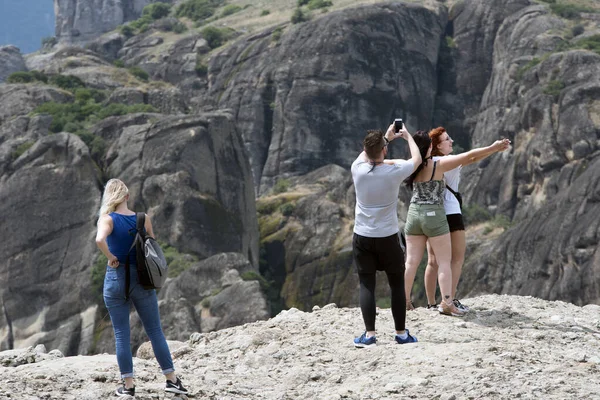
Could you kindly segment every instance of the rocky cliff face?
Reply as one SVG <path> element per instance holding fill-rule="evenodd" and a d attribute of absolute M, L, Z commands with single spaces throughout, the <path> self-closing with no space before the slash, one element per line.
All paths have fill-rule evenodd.
<path fill-rule="evenodd" d="M 600 124 L 599 92 L 600 55 L 584 50 L 560 51 L 579 40 L 566 38 L 557 33 L 556 28 L 566 28 L 563 20 L 549 13 L 544 6 L 532 5 L 513 14 L 505 20 L 498 32 L 494 48 L 493 61 L 494 69 L 483 97 L 473 137 L 474 144 L 485 144 L 500 136 L 510 137 L 514 143 L 514 151 L 478 167 L 472 167 L 465 173 L 466 198 L 475 203 L 494 205 L 499 212 L 509 216 L 515 226 L 488 246 L 486 257 L 472 257 L 465 274 L 467 290 L 534 294 L 541 297 L 553 299 L 560 298 L 580 304 L 599 301 L 596 276 L 600 273 L 600 265 L 596 256 L 600 234 L 598 218 L 592 217 L 598 211 L 597 201 Z"/>
<path fill-rule="evenodd" d="M 13 46 L 0 46 L 0 83 L 4 82 L 9 75 L 15 72 L 22 71 L 26 70 L 25 62 L 18 48 Z"/>
<path fill-rule="evenodd" d="M 4 261 L 0 270 L 2 317 L 0 321 L 0 346 L 5 349 L 41 342 L 59 349 L 66 354 L 84 354 L 102 347 L 102 336 L 97 333 L 104 323 L 98 324 L 103 310 L 98 310 L 93 268 L 97 255 L 93 239 L 102 186 L 105 176 L 119 177 L 127 182 L 130 188 L 133 208 L 147 210 L 153 217 L 159 240 L 177 249 L 202 259 L 223 252 L 238 252 L 236 262 L 218 262 L 221 274 L 237 274 L 224 283 L 219 275 L 208 282 L 205 297 L 215 297 L 203 327 L 208 330 L 267 317 L 267 307 L 257 281 L 243 281 L 238 274 L 255 269 L 258 264 L 258 233 L 253 188 L 248 161 L 241 139 L 236 134 L 231 115 L 224 112 L 196 115 L 135 114 L 108 118 L 90 128 L 93 136 L 106 143 L 106 150 L 91 157 L 89 147 L 76 135 L 67 133 L 49 134 L 52 117 L 48 115 L 27 115 L 36 107 L 48 101 L 66 105 L 74 101 L 72 92 L 45 85 L 3 85 L 0 92 L 1 109 L 12 114 L 0 118 L 0 195 L 6 228 L 0 234 L 3 245 L 0 253 Z M 211 291 L 221 288 L 226 294 L 231 286 L 237 294 L 243 294 L 245 303 L 253 306 L 253 312 L 239 313 Z M 200 331 L 200 306 L 196 320 L 189 320 L 189 328 L 178 320 L 178 333 Z M 167 298 L 166 306 L 175 309 L 178 302 L 180 298 Z M 194 279 L 205 282 L 206 274 L 198 272 Z M 181 308 L 193 310 L 196 303 Z M 226 298 L 237 298 L 230 293 Z"/>
<path fill-rule="evenodd" d="M 63 43 L 84 43 L 91 40 L 104 33 L 112 30 L 124 23 L 138 18 L 141 14 L 143 7 L 155 1 L 148 0 L 54 0 L 54 7 L 56 20 L 55 24 L 56 28 L 55 34 L 58 40 Z"/>

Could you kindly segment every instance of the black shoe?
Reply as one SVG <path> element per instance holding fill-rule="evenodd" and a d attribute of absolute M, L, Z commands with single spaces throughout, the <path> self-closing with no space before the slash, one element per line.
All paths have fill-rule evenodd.
<path fill-rule="evenodd" d="M 434 311 L 438 311 L 438 306 L 440 305 L 434 304 L 428 304 L 426 308 L 427 310 Z"/>
<path fill-rule="evenodd" d="M 135 395 L 135 387 L 128 389 L 124 387 L 126 386 L 120 386 L 115 392 L 116 395 L 120 397 L 134 397 Z"/>
<path fill-rule="evenodd" d="M 166 381 L 166 386 L 165 391 L 173 393 L 182 394 L 188 394 L 188 389 L 184 388 L 179 377 L 178 377 L 175 383 L 169 380 Z"/>

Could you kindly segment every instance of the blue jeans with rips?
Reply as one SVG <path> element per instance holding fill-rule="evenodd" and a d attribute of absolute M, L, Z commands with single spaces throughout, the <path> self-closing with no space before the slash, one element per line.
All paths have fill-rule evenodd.
<path fill-rule="evenodd" d="M 125 264 L 121 263 L 118 268 L 106 267 L 103 292 L 104 301 L 110 315 L 115 336 L 117 360 L 122 378 L 133 377 L 133 363 L 130 339 L 130 305 L 133 304 L 143 324 L 146 333 L 150 339 L 155 356 L 164 375 L 174 372 L 173 361 L 161 326 L 156 290 L 146 290 L 139 283 L 135 264 L 130 266 L 130 295 L 127 301 L 125 297 Z"/>

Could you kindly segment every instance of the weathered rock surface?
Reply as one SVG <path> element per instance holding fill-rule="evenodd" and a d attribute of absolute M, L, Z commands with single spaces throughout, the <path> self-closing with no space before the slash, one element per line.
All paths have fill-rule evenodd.
<path fill-rule="evenodd" d="M 63 103 L 73 99 L 73 95 L 59 88 L 32 84 L 11 84 L 9 85 L 0 85 L 0 114 L 0 123 L 4 127 L 5 122 L 15 116 L 24 116 L 32 111 L 37 107 L 46 102 L 53 101 L 59 103 Z M 0 137 L 0 142 L 4 140 Z"/>
<path fill-rule="evenodd" d="M 600 234 L 600 221 L 593 215 L 598 215 L 597 198 L 599 156 L 600 108 L 600 55 L 584 50 L 559 51 L 565 40 L 558 35 L 556 29 L 565 24 L 544 6 L 532 5 L 513 14 L 499 28 L 494 47 L 494 68 L 482 100 L 473 137 L 474 145 L 489 144 L 498 137 L 507 136 L 513 140 L 513 152 L 493 157 L 487 162 L 466 169 L 463 188 L 468 202 L 489 205 L 491 209 L 508 216 L 516 226 L 484 246 L 469 258 L 465 270 L 465 291 L 473 293 L 495 292 L 502 293 L 530 294 L 549 299 L 560 299 L 582 304 L 599 301 L 597 279 L 600 274 L 600 262 L 596 256 Z"/>
<path fill-rule="evenodd" d="M 40 138 L 31 147 L 18 157 L 2 158 L 0 182 L 0 201 L 5 229 L 0 230 L 0 257 L 4 260 L 0 272 L 0 296 L 5 321 L 0 328 L 0 349 L 16 348 L 42 342 L 51 348 L 58 348 L 66 354 L 78 354 L 80 345 L 90 333 L 88 323 L 92 322 L 95 308 L 87 295 L 90 281 L 89 263 L 96 251 L 93 241 L 94 216 L 99 206 L 99 176 L 85 144 L 75 135 L 63 133 Z"/>
<path fill-rule="evenodd" d="M 0 46 L 0 83 L 4 82 L 8 76 L 15 72 L 27 70 L 24 60 L 18 48 L 14 46 L 9 45 L 7 46 Z"/>
<path fill-rule="evenodd" d="M 56 36 L 60 43 L 84 43 L 93 39 L 104 33 L 112 30 L 126 22 L 136 19 L 141 16 L 142 9 L 155 0 L 96 0 L 92 1 L 86 0 L 54 0 Z"/>
<path fill-rule="evenodd" d="M 254 181 L 259 193 L 264 193 L 281 177 L 305 174 L 331 162 L 347 168 L 356 156 L 366 129 L 385 126 L 395 116 L 403 116 L 412 131 L 429 125 L 435 102 L 437 82 L 436 72 L 440 45 L 443 38 L 447 17 L 446 7 L 439 5 L 433 11 L 419 5 L 403 3 L 384 3 L 358 7 L 348 11 L 333 12 L 307 23 L 287 26 L 278 42 L 272 39 L 272 29 L 236 42 L 211 59 L 208 70 L 209 83 L 207 93 L 196 99 L 197 107 L 230 108 L 237 117 L 237 128 L 242 134 L 250 155 Z"/>
<path fill-rule="evenodd" d="M 292 308 L 269 320 L 203 334 L 195 333 L 184 346 L 177 342 L 172 349 L 175 367 L 195 398 L 242 399 L 256 398 L 269 399 L 293 398 L 298 399 L 378 399 L 402 397 L 418 399 L 521 398 L 563 399 L 570 398 L 594 399 L 600 396 L 600 384 L 596 378 L 600 364 L 599 306 L 595 305 L 581 307 L 561 302 L 551 302 L 529 297 L 488 295 L 467 300 L 473 311 L 462 319 L 448 317 L 420 308 L 407 314 L 407 326 L 420 342 L 408 345 L 397 345 L 393 338 L 393 325 L 390 309 L 380 309 L 377 321 L 378 346 L 370 349 L 354 349 L 351 340 L 363 331 L 360 309 L 337 308 L 332 304 L 307 314 Z M 0 367 L 3 378 L 0 396 L 8 396 L 17 391 L 24 397 L 52 399 L 93 399 L 110 397 L 120 382 L 115 356 L 105 354 L 89 357 L 68 357 L 42 361 L 14 368 Z M 134 358 L 137 381 L 136 398 L 144 400 L 163 398 L 164 382 L 154 359 Z M 448 383 L 449 370 L 461 370 L 461 378 Z"/>

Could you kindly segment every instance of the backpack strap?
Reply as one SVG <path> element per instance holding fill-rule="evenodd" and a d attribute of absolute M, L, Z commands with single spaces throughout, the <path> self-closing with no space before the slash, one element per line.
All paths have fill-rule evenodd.
<path fill-rule="evenodd" d="M 430 180 L 431 182 L 433 179 L 435 174 L 437 163 L 437 161 L 434 161 L 432 174 Z"/>
<path fill-rule="evenodd" d="M 145 227 L 144 229 L 145 221 L 145 213 L 139 211 L 136 215 L 136 234 L 133 242 L 131 246 L 128 251 L 125 266 L 126 273 L 125 282 L 125 297 L 127 301 L 129 299 L 130 289 L 130 253 L 133 248 L 138 244 L 138 238 L 141 237 L 142 241 L 145 236 Z M 137 250 L 136 253 L 137 256 Z M 137 265 L 137 259 L 136 262 Z"/>
<path fill-rule="evenodd" d="M 455 197 L 459 203 L 460 208 L 462 209 L 462 196 L 457 192 L 453 190 L 450 186 L 446 184 L 446 189 L 452 193 Z"/>

